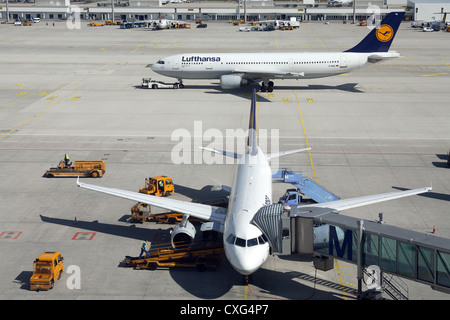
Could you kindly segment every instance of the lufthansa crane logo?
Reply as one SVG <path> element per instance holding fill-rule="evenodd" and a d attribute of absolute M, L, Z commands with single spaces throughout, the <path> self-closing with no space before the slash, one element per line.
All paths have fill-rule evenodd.
<path fill-rule="evenodd" d="M 393 28 L 389 25 L 385 24 L 382 24 L 376 31 L 376 36 L 379 41 L 383 42 L 387 42 L 391 40 L 393 38 L 394 34 Z"/>

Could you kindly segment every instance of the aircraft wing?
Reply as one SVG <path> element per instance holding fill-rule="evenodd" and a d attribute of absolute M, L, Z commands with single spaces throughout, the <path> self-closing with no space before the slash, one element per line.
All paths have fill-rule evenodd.
<path fill-rule="evenodd" d="M 154 206 L 175 211 L 195 217 L 204 220 L 218 223 L 224 225 L 227 210 L 224 208 L 189 202 L 166 198 L 149 195 L 141 193 L 118 189 L 88 184 L 80 182 L 78 178 L 77 185 L 80 187 L 131 200 L 148 204 Z"/>
<path fill-rule="evenodd" d="M 392 59 L 400 57 L 400 54 L 396 52 L 390 51 L 388 52 L 377 52 L 368 56 L 368 62 L 373 63 L 375 63 L 390 59 Z"/>
<path fill-rule="evenodd" d="M 302 214 L 314 214 L 318 212 L 325 214 L 325 213 L 336 212 L 359 207 L 372 204 L 396 199 L 419 194 L 427 192 L 433 189 L 431 186 L 427 187 L 397 192 L 393 192 L 380 194 L 375 195 L 352 198 L 320 203 L 308 205 L 301 205 L 297 207 L 298 212 Z"/>

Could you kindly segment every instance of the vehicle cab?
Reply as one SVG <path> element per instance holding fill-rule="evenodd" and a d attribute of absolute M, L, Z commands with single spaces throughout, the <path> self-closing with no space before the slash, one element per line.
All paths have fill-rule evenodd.
<path fill-rule="evenodd" d="M 33 262 L 33 274 L 30 279 L 30 290 L 34 291 L 45 290 L 49 290 L 53 288 L 55 280 L 58 280 L 64 270 L 63 262 L 63 258 L 59 251 L 45 251 Z"/>

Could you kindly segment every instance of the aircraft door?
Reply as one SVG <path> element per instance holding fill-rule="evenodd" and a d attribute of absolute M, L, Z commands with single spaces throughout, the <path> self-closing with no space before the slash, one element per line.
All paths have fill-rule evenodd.
<path fill-rule="evenodd" d="M 179 65 L 178 61 L 176 61 L 173 63 L 172 70 L 179 70 Z"/>
<path fill-rule="evenodd" d="M 340 68 L 347 68 L 347 56 L 344 55 L 340 57 Z"/>
<path fill-rule="evenodd" d="M 211 62 L 206 62 L 206 69 L 208 70 L 212 70 L 213 69 L 212 64 Z"/>

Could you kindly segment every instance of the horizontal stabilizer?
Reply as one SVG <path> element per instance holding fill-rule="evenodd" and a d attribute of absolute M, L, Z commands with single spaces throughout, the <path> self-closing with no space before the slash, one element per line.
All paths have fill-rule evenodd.
<path fill-rule="evenodd" d="M 298 149 L 292 150 L 276 153 L 268 154 L 267 157 L 268 160 L 279 157 L 286 155 L 302 152 L 311 150 L 311 148 L 301 148 L 303 149 Z"/>
<path fill-rule="evenodd" d="M 242 155 L 238 153 L 225 151 L 223 150 L 219 150 L 211 148 L 203 147 L 199 147 L 200 149 L 213 152 L 219 154 L 221 154 L 225 156 L 237 159 L 239 159 Z"/>
<path fill-rule="evenodd" d="M 400 56 L 400 54 L 396 52 L 381 52 L 379 53 L 373 54 L 368 57 L 368 62 L 373 63 L 375 63 L 390 59 L 399 58 Z"/>

